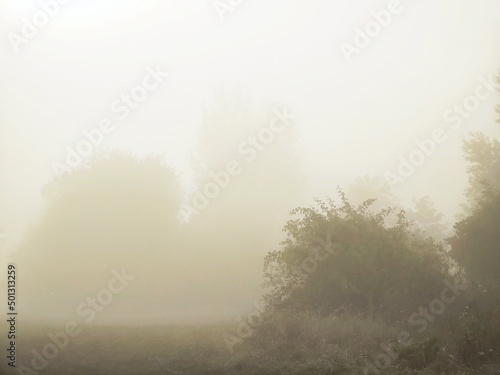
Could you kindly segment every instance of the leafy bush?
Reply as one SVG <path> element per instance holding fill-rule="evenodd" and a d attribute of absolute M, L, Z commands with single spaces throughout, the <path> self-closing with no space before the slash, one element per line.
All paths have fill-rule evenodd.
<path fill-rule="evenodd" d="M 398 219 L 395 225 L 387 226 L 385 219 L 393 212 L 390 208 L 375 212 L 371 212 L 372 199 L 357 207 L 351 205 L 343 192 L 339 190 L 341 205 L 337 206 L 331 199 L 326 202 L 317 199 L 317 207 L 295 209 L 291 214 L 298 216 L 287 223 L 284 229 L 288 237 L 282 242 L 282 249 L 269 253 L 265 260 L 265 285 L 268 289 L 268 301 L 280 301 L 284 307 L 300 310 L 315 309 L 325 316 L 342 307 L 351 312 L 381 316 L 389 320 L 397 320 L 404 311 L 413 311 L 423 304 L 427 304 L 443 289 L 443 281 L 448 275 L 443 248 L 433 240 L 411 232 L 411 223 L 406 219 L 403 210 L 397 215 Z"/>

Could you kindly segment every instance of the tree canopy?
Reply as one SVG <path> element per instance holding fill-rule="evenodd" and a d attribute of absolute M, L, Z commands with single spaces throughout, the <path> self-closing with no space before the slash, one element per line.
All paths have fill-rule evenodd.
<path fill-rule="evenodd" d="M 68 308 L 74 310 L 75 303 L 95 293 L 109 281 L 113 269 L 119 271 L 126 267 L 128 273 L 135 275 L 137 280 L 128 292 L 140 297 L 142 287 L 153 293 L 161 293 L 169 277 L 167 261 L 177 250 L 176 241 L 179 225 L 177 218 L 180 202 L 180 190 L 174 170 L 163 164 L 160 158 L 154 156 L 141 158 L 122 152 L 98 155 L 87 165 L 53 181 L 45 190 L 46 208 L 26 236 L 16 255 L 17 259 L 23 262 L 26 281 L 23 297 L 32 302 L 29 306 L 41 306 L 52 309 L 64 302 Z"/>

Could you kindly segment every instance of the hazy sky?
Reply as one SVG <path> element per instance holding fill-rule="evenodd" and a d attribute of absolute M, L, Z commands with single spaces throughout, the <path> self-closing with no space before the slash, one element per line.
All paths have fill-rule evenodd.
<path fill-rule="evenodd" d="M 9 41 L 9 33 L 21 34 L 24 16 L 30 19 L 41 9 L 38 1 L 18 0 L 0 0 L 0 144 L 1 232 L 9 233 L 14 240 L 41 207 L 40 189 L 53 177 L 52 162 L 64 160 L 67 146 L 75 147 L 83 138 L 81 130 L 96 128 L 103 117 L 114 116 L 109 108 L 115 100 L 141 82 L 148 66 L 159 66 L 170 74 L 127 119 L 116 121 L 116 130 L 104 139 L 105 148 L 126 148 L 138 153 L 162 152 L 173 165 L 185 168 L 187 155 L 194 146 L 203 111 L 218 86 L 234 84 L 244 89 L 256 100 L 268 100 L 285 105 L 297 116 L 302 154 L 311 197 L 332 194 L 336 184 L 345 186 L 358 176 L 366 174 L 381 175 L 397 167 L 399 155 L 407 157 L 415 149 L 414 140 L 428 138 L 434 128 L 443 126 L 449 137 L 404 184 L 396 185 L 397 192 L 404 197 L 430 195 L 437 203 L 438 208 L 450 214 L 456 213 L 466 185 L 460 143 L 465 132 L 479 130 L 498 136 L 493 107 L 500 101 L 497 94 L 484 101 L 459 130 L 454 131 L 443 120 L 443 114 L 455 103 L 474 93 L 479 77 L 498 73 L 500 65 L 499 1 L 495 0 L 401 1 L 403 11 L 348 64 L 340 48 L 342 42 L 352 43 L 356 28 L 364 28 L 373 17 L 370 12 L 387 8 L 388 1 L 290 0 L 244 0 L 221 21 L 210 0 L 120 1 L 70 0 L 28 44 L 20 45 L 17 55 Z"/>

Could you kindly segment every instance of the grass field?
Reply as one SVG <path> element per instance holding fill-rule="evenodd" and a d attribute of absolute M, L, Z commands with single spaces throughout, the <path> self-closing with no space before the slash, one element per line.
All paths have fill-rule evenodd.
<path fill-rule="evenodd" d="M 320 319 L 305 315 L 301 316 L 277 316 L 266 322 L 242 343 L 234 347 L 234 353 L 230 352 L 222 337 L 225 332 L 235 332 L 237 324 L 197 326 L 100 326 L 84 327 L 79 335 L 70 339 L 68 346 L 52 359 L 42 371 L 24 373 L 54 375 L 123 375 L 184 374 L 188 375 L 233 374 L 326 374 L 363 374 L 367 361 L 374 361 L 377 356 L 384 353 L 384 346 L 397 344 L 398 329 L 369 319 L 352 317 L 326 318 Z M 491 353 L 473 364 L 464 363 L 457 354 L 457 349 L 444 337 L 437 338 L 427 332 L 427 336 L 415 337 L 413 345 L 401 351 L 380 374 L 500 374 L 496 353 Z M 30 367 L 34 355 L 32 350 L 41 351 L 50 341 L 47 334 L 61 332 L 61 326 L 23 323 L 18 343 L 17 364 Z M 7 373 L 20 373 L 4 367 Z"/>

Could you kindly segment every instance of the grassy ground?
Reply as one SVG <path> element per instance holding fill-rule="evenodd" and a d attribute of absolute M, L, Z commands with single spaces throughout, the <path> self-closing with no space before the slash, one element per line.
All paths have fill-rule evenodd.
<path fill-rule="evenodd" d="M 377 321 L 352 317 L 343 317 L 318 319 L 307 315 L 289 316 L 275 314 L 241 344 L 234 347 L 234 353 L 230 352 L 223 339 L 224 332 L 236 333 L 237 324 L 212 326 L 184 326 L 124 327 L 117 326 L 87 327 L 76 337 L 72 338 L 67 348 L 61 351 L 57 357 L 49 361 L 47 368 L 37 373 L 49 375 L 110 375 L 187 374 L 191 375 L 230 374 L 301 374 L 362 374 L 368 360 L 374 362 L 390 344 L 397 355 L 380 374 L 500 374 L 500 366 L 496 365 L 496 353 L 479 354 L 473 363 L 464 363 L 456 347 L 444 337 L 437 338 L 430 334 L 414 337 L 413 345 L 405 348 L 398 347 L 397 337 L 402 328 L 388 327 Z M 60 332 L 60 326 L 30 325 L 24 323 L 18 346 L 18 363 L 29 366 L 33 356 L 32 349 L 40 351 L 49 341 L 46 334 Z M 19 373 L 13 370 L 6 373 Z"/>

